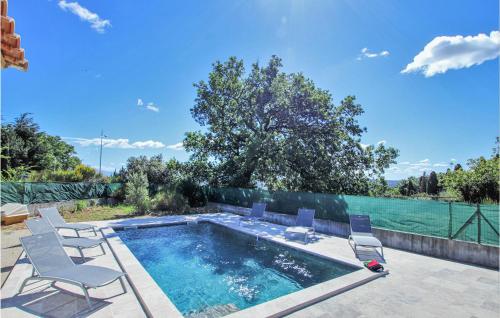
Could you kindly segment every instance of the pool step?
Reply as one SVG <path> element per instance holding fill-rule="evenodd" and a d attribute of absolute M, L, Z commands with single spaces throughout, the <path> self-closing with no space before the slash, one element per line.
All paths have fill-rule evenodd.
<path fill-rule="evenodd" d="M 133 225 L 129 226 L 125 226 L 124 225 L 123 230 L 133 230 L 138 229 L 138 226 L 136 225 Z"/>
<path fill-rule="evenodd" d="M 217 305 L 209 307 L 204 308 L 196 312 L 189 313 L 184 317 L 191 318 L 211 318 L 220 317 L 236 312 L 240 310 L 236 305 L 232 304 L 220 304 L 222 305 Z"/>
<path fill-rule="evenodd" d="M 186 221 L 187 225 L 194 225 L 198 224 L 199 221 L 198 218 L 192 218 L 188 217 L 187 219 L 186 217 Z"/>

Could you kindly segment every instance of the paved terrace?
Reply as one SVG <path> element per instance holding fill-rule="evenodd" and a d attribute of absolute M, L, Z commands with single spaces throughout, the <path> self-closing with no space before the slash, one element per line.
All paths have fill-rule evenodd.
<path fill-rule="evenodd" d="M 388 275 L 294 313 L 289 317 L 395 317 L 500 317 L 500 279 L 498 271 L 429 257 L 393 249 L 384 248 L 385 260 L 368 250 L 360 255 L 361 260 L 375 258 L 385 262 L 385 267 L 390 271 Z M 22 254 L 2 290 L 2 314 L 6 317 L 28 317 L 33 316 L 66 317 L 84 316 L 95 317 L 140 317 L 145 316 L 129 285 L 127 294 L 120 294 L 120 286 L 118 282 L 89 292 L 97 308 L 89 312 L 85 306 L 85 300 L 79 290 L 60 283 L 52 286 L 46 282 L 33 283 L 21 295 L 15 295 L 23 279 L 31 274 L 31 267 Z M 342 238 L 317 234 L 318 239 L 306 245 L 298 242 L 286 241 L 283 236 L 284 226 L 257 221 L 254 225 L 238 225 L 239 216 L 231 214 L 200 215 L 200 219 L 206 219 L 256 235 L 263 236 L 295 247 L 342 260 L 358 262 L 346 239 Z M 113 220 L 93 223 L 101 227 L 169 223 L 187 220 L 185 216 L 168 216 L 156 218 Z M 118 268 L 116 261 L 107 247 L 107 255 L 95 257 L 101 253 L 99 249 L 85 251 L 87 263 Z M 76 256 L 75 251 L 68 250 L 72 255 Z"/>

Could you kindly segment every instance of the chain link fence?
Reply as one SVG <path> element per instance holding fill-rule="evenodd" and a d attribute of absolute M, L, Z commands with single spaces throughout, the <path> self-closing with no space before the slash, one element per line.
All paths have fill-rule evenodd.
<path fill-rule="evenodd" d="M 266 202 L 268 211 L 289 214 L 296 214 L 298 209 L 303 207 L 316 209 L 316 218 L 348 223 L 348 214 L 362 214 L 370 216 L 373 226 L 385 229 L 440 237 L 481 243 L 499 246 L 499 205 L 478 205 L 434 200 L 390 198 L 312 193 L 273 191 L 258 189 L 218 188 L 207 188 L 208 201 L 250 207 L 253 202 Z"/>

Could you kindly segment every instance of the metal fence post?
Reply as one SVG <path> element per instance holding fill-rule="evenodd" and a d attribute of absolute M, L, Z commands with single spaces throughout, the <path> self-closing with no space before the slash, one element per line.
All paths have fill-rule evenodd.
<path fill-rule="evenodd" d="M 451 201 L 448 201 L 449 209 L 449 219 L 448 234 L 448 238 L 451 239 L 452 237 L 452 209 L 452 205 Z"/>
<path fill-rule="evenodd" d="M 481 244 L 481 220 L 480 205 L 481 204 L 477 203 L 477 208 L 476 212 L 477 216 L 477 223 L 478 221 L 477 228 L 477 232 L 478 237 L 477 238 L 478 244 Z"/>

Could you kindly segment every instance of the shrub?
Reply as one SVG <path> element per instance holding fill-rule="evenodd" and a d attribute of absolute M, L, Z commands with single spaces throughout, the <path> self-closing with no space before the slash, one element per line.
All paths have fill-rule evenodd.
<path fill-rule="evenodd" d="M 87 208 L 88 205 L 88 201 L 84 200 L 77 200 L 76 203 L 76 211 L 80 211 L 86 208 Z"/>
<path fill-rule="evenodd" d="M 145 174 L 141 172 L 131 173 L 129 177 L 125 187 L 125 199 L 127 203 L 131 204 L 136 207 L 139 213 L 145 213 L 149 209 L 150 205 L 150 200 L 148 192 L 148 180 Z"/>
<path fill-rule="evenodd" d="M 79 164 L 74 168 L 73 172 L 75 176 L 79 181 L 83 181 L 92 180 L 96 179 L 99 175 L 95 169 L 91 167 L 87 166 L 83 164 Z"/>
<path fill-rule="evenodd" d="M 32 171 L 30 172 L 28 177 L 29 181 L 40 182 L 71 182 L 94 181 L 108 181 L 109 178 L 103 176 L 97 173 L 97 171 L 93 168 L 82 164 L 78 164 L 73 170 L 54 170 Z"/>
<path fill-rule="evenodd" d="M 127 185 L 118 187 L 115 189 L 110 190 L 111 192 L 110 194 L 109 192 L 109 197 L 114 199 L 119 202 L 123 202 L 126 200 L 125 195 L 125 193 L 126 186 Z"/>
<path fill-rule="evenodd" d="M 181 194 L 174 191 L 163 191 L 156 194 L 151 201 L 151 204 L 154 210 L 166 212 L 171 212 L 174 214 L 182 214 L 187 211 L 189 207 L 187 199 Z"/>
<path fill-rule="evenodd" d="M 205 206 L 207 202 L 207 196 L 203 188 L 191 179 L 182 179 L 177 186 L 177 191 L 187 198 L 188 202 L 191 207 L 198 207 Z"/>

